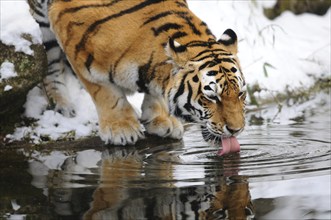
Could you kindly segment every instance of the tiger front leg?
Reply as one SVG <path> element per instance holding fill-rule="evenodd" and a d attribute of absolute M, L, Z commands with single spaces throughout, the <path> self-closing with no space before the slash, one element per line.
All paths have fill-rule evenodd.
<path fill-rule="evenodd" d="M 184 129 L 182 123 L 175 117 L 169 114 L 168 108 L 163 97 L 157 97 L 147 94 L 145 94 L 144 100 L 142 106 L 142 115 L 141 120 L 144 125 L 146 129 L 147 133 L 160 136 L 161 137 L 168 137 L 176 139 L 181 139 L 184 133 Z"/>
<path fill-rule="evenodd" d="M 124 93 L 120 88 L 113 84 L 101 85 L 92 83 L 83 79 L 83 83 L 93 99 L 98 113 L 99 121 L 99 131 L 101 139 L 107 143 L 118 145 L 134 144 L 139 139 L 144 138 L 143 127 L 139 122 L 138 117 L 136 113 L 128 101 Z"/>

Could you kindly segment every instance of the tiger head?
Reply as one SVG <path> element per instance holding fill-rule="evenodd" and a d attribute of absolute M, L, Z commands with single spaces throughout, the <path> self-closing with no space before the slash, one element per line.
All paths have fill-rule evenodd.
<path fill-rule="evenodd" d="M 206 141 L 219 142 L 225 137 L 237 136 L 244 128 L 245 122 L 244 114 L 246 91 L 245 81 L 237 56 L 237 37 L 234 31 L 227 29 L 218 41 L 212 38 L 207 41 L 192 41 L 186 44 L 182 44 L 170 39 L 167 46 L 167 52 L 174 66 L 173 72 L 174 82 L 169 89 L 168 95 L 169 105 L 171 113 L 184 119 L 190 122 L 194 122 L 201 125 L 203 137 Z"/>

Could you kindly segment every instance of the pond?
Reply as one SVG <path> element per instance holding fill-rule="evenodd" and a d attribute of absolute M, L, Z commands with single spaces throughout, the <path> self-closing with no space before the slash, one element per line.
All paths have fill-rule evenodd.
<path fill-rule="evenodd" d="M 218 149 L 210 146 L 202 139 L 199 127 L 187 125 L 184 140 L 178 141 L 149 137 L 135 146 L 127 147 L 111 147 L 103 145 L 97 137 L 71 143 L 60 142 L 51 144 L 47 147 L 16 147 L 0 150 L 0 219 L 104 219 L 108 220 L 208 219 L 331 219 L 331 195 L 330 188 L 331 180 L 330 94 L 317 94 L 312 100 L 301 103 L 288 102 L 259 109 L 251 109 L 247 114 L 247 128 L 238 138 L 241 145 L 241 152 L 224 156 L 216 156 Z"/>

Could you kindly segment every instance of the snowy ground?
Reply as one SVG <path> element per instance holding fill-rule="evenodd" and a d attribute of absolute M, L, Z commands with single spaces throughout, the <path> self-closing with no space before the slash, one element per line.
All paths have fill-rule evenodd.
<path fill-rule="evenodd" d="M 258 95 L 265 97 L 272 93 L 312 86 L 315 78 L 330 76 L 330 41 L 330 31 L 331 9 L 325 16 L 319 16 L 308 14 L 296 16 L 289 12 L 284 13 L 273 21 L 267 19 L 263 14 L 263 7 L 273 6 L 274 1 L 251 1 L 222 1 L 190 0 L 189 4 L 192 10 L 203 20 L 207 23 L 216 36 L 220 36 L 225 29 L 232 28 L 237 34 L 239 38 L 239 56 L 247 82 L 251 85 L 257 83 L 264 90 Z M 77 138 L 90 135 L 97 130 L 97 117 L 95 109 L 89 96 L 72 77 L 68 77 L 71 87 L 70 95 L 76 108 L 77 115 L 73 118 L 67 118 L 51 110 L 46 110 L 47 101 L 42 95 L 41 90 L 37 87 L 30 91 L 27 98 L 25 116 L 37 119 L 35 126 L 18 128 L 14 134 L 7 136 L 13 139 L 21 139 L 25 137 L 29 137 L 36 142 L 40 141 L 42 137 L 48 137 L 52 139 L 69 136 Z M 34 43 L 41 43 L 40 30 L 30 15 L 28 7 L 24 0 L 16 1 L 6 1 L 0 0 L 1 15 L 0 40 L 6 44 L 15 46 L 16 50 L 31 54 L 30 43 L 20 37 L 22 33 L 30 33 Z M 142 99 L 142 95 L 134 95 L 130 99 L 139 110 Z M 3 75 L 13 76 L 14 73 L 8 72 L 8 68 L 1 66 L 1 80 Z M 7 62 L 5 67 L 11 66 Z"/>

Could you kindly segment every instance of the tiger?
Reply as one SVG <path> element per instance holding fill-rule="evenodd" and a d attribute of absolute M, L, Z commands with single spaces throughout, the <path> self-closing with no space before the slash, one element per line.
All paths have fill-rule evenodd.
<path fill-rule="evenodd" d="M 52 31 L 77 77 L 90 95 L 94 103 L 98 114 L 99 136 L 106 144 L 123 145 L 134 145 L 137 141 L 145 138 L 145 132 L 149 134 L 176 139 L 181 139 L 184 132 L 183 122 L 199 124 L 203 138 L 208 142 L 217 144 L 226 139 L 231 143 L 243 131 L 245 124 L 245 110 L 246 84 L 237 54 L 238 50 L 238 37 L 232 29 L 226 29 L 218 40 L 212 33 L 205 22 L 201 20 L 189 9 L 188 4 L 185 0 L 91 0 L 87 1 L 75 0 L 36 0 L 47 5 L 49 24 Z M 140 118 L 128 100 L 127 96 L 139 91 L 144 93 Z"/>
<path fill-rule="evenodd" d="M 94 191 L 92 197 L 90 207 L 83 215 L 83 220 L 102 219 L 110 219 L 114 220 L 121 219 L 131 220 L 140 219 L 157 219 L 164 220 L 187 219 L 212 220 L 218 219 L 235 220 L 254 220 L 256 211 L 251 199 L 247 177 L 243 176 L 236 176 L 237 180 L 229 180 L 225 175 L 215 174 L 216 178 L 216 182 L 212 184 L 208 183 L 201 185 L 175 187 L 176 177 L 173 173 L 176 169 L 176 165 L 170 162 L 156 163 L 147 163 L 143 160 L 143 156 L 135 150 L 124 150 L 109 154 L 103 153 L 100 172 L 100 183 Z M 215 169 L 214 172 L 218 172 L 222 169 Z M 155 188 L 150 188 L 150 183 Z"/>

